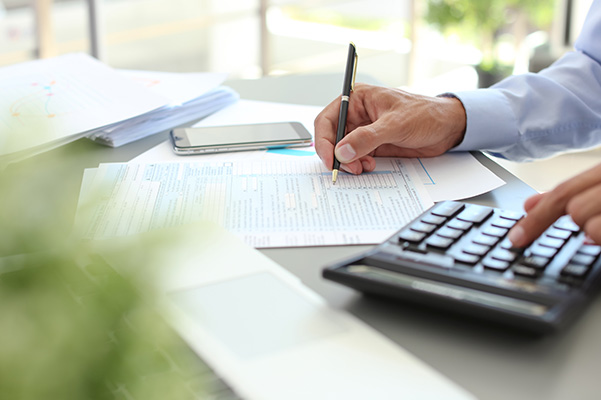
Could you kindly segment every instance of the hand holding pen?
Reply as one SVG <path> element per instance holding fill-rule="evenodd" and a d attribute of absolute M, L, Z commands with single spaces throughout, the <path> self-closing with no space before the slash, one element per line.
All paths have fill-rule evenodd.
<path fill-rule="evenodd" d="M 343 102 L 339 96 L 324 108 L 315 119 L 315 150 L 327 168 L 342 169 L 346 172 L 356 174 L 373 171 L 376 167 L 376 157 L 433 157 L 444 153 L 462 141 L 466 127 L 466 115 L 461 101 L 456 98 L 424 96 L 399 89 L 357 83 L 352 90 L 352 102 Z M 348 119 L 339 123 L 340 116 L 346 116 L 343 107 L 347 107 Z M 352 82 L 354 78 L 345 80 L 345 82 Z"/>

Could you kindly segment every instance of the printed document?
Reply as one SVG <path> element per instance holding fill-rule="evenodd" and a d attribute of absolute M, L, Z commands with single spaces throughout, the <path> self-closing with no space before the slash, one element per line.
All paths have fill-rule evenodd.
<path fill-rule="evenodd" d="M 77 229 L 85 238 L 96 239 L 123 236 L 203 220 L 215 221 L 240 237 L 248 244 L 256 248 L 302 246 L 365 244 L 379 243 L 433 204 L 412 164 L 402 159 L 378 158 L 376 171 L 357 176 L 341 173 L 336 184 L 332 184 L 331 174 L 316 156 L 283 161 L 261 161 L 134 164 L 100 164 L 91 183 L 84 184 L 78 208 Z"/>

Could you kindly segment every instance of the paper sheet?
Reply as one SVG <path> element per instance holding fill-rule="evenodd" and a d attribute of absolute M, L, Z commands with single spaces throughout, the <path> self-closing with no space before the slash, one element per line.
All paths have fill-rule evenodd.
<path fill-rule="evenodd" d="M 91 139 L 108 146 L 117 147 L 148 136 L 197 120 L 213 113 L 238 100 L 239 96 L 233 89 L 221 86 L 227 75 L 223 73 L 175 73 L 151 71 L 119 70 L 120 74 L 145 87 L 149 91 L 162 96 L 167 100 L 165 107 L 153 111 L 95 131 L 88 136 Z"/>
<path fill-rule="evenodd" d="M 450 152 L 436 157 L 410 159 L 433 201 L 458 200 L 476 196 L 490 191 L 505 184 L 505 182 L 482 164 L 468 152 Z"/>
<path fill-rule="evenodd" d="M 224 73 L 176 73 L 153 71 L 129 70 L 118 70 L 119 73 L 141 84 L 150 90 L 165 97 L 170 100 L 170 105 L 182 104 L 195 99 L 201 94 L 206 93 L 220 86 L 228 75 Z"/>
<path fill-rule="evenodd" d="M 97 200 L 91 204 L 80 204 L 76 226 L 83 237 L 97 239 L 128 235 L 203 220 L 215 221 L 240 237 L 249 245 L 260 248 L 273 247 L 360 244 L 373 244 L 381 242 L 432 204 L 412 165 L 401 159 L 379 159 L 376 171 L 358 176 L 340 174 L 336 185 L 332 185 L 331 174 L 316 156 L 283 161 L 136 164 L 101 164 L 96 173 L 89 192 L 81 194 L 84 198 Z"/>
<path fill-rule="evenodd" d="M 167 99 L 158 94 L 152 93 L 142 86 L 89 56 L 82 54 L 70 54 L 46 60 L 38 60 L 0 68 L 0 156 L 13 154 L 42 147 L 47 149 L 82 136 L 85 132 L 114 123 L 154 110 L 167 104 Z"/>
<path fill-rule="evenodd" d="M 505 182 L 476 160 L 470 153 L 448 153 L 438 157 L 430 158 L 408 159 L 414 166 L 433 201 L 457 200 L 475 196 L 502 186 Z M 208 126 L 267 122 L 300 121 L 313 136 L 314 134 L 313 121 L 322 109 L 322 107 L 245 100 L 241 100 L 236 103 L 223 109 L 199 122 L 196 126 Z M 166 141 L 133 159 L 132 162 L 139 163 L 164 162 L 188 162 L 257 160 L 289 160 L 316 154 L 313 147 L 263 151 L 255 151 L 189 156 L 178 156 L 172 151 L 170 142 Z"/>

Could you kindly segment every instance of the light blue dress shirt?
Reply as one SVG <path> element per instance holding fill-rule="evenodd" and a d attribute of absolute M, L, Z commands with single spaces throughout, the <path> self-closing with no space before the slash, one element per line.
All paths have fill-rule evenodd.
<path fill-rule="evenodd" d="M 519 161 L 526 161 L 550 156 L 559 152 L 586 148 L 601 144 L 601 0 L 594 0 L 589 11 L 580 35 L 575 44 L 575 50 L 566 54 L 551 66 L 541 72 L 512 76 L 488 89 L 452 93 L 463 102 L 467 117 L 466 138 L 452 151 L 484 150 L 504 158 Z"/>

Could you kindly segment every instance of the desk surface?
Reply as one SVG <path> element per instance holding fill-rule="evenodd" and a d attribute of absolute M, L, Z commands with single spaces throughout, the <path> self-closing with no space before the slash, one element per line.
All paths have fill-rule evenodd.
<path fill-rule="evenodd" d="M 601 397 L 601 390 L 596 380 L 601 351 L 597 341 L 601 331 L 601 297 L 597 297 L 581 317 L 568 329 L 557 334 L 544 337 L 531 337 L 499 326 L 420 306 L 364 296 L 353 290 L 321 278 L 321 269 L 328 263 L 365 250 L 367 246 L 336 246 L 307 248 L 267 249 L 262 252 L 302 279 L 304 283 L 325 298 L 331 305 L 351 312 L 415 355 L 477 396 L 482 399 L 596 399 Z M 83 139 L 48 153 L 43 154 L 10 167 L 16 175 L 37 174 L 38 178 L 51 177 L 52 189 L 45 192 L 43 214 L 38 210 L 32 218 L 46 214 L 47 221 L 37 221 L 40 228 L 56 231 L 55 220 L 62 215 L 69 215 L 75 210 L 83 169 L 96 166 L 101 162 L 120 162 L 127 161 L 166 139 L 166 134 L 160 134 L 117 149 L 107 148 Z M 270 78 L 254 81 L 232 81 L 228 83 L 241 94 L 242 98 L 320 105 L 324 105 L 339 95 L 341 76 L 333 75 Z M 477 158 L 507 182 L 505 186 L 483 195 L 468 200 L 471 202 L 519 210 L 525 198 L 535 191 L 485 156 L 478 153 Z M 39 188 L 30 188 L 24 185 L 22 196 L 41 196 Z M 301 97 L 293 95 L 308 87 L 313 88 L 310 96 Z"/>

